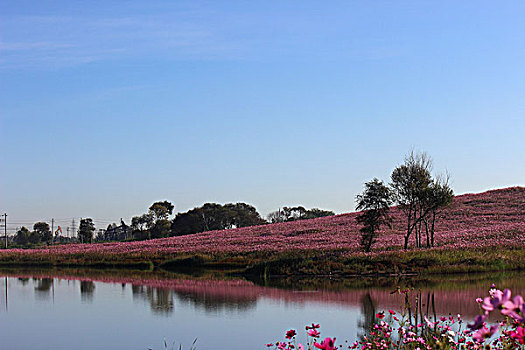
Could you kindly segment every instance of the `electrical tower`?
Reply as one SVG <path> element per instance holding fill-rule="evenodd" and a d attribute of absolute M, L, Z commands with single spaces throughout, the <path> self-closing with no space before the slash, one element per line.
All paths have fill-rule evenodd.
<path fill-rule="evenodd" d="M 76 229 L 76 225 L 74 217 L 72 220 L 71 229 L 71 237 L 72 239 L 75 235 Z"/>

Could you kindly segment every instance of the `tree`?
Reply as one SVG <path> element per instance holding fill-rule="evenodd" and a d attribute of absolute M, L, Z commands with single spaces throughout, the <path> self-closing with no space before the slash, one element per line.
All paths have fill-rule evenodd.
<path fill-rule="evenodd" d="M 427 247 L 433 247 L 434 245 L 435 224 L 437 216 L 442 209 L 450 205 L 454 198 L 454 193 L 449 184 L 449 175 L 445 177 L 438 177 L 431 185 L 427 193 L 427 205 L 430 209 L 429 215 L 424 219 L 425 229 L 426 231 Z"/>
<path fill-rule="evenodd" d="M 332 211 L 319 209 L 320 208 L 313 208 L 309 210 L 308 210 L 305 216 L 305 219 L 309 219 L 322 217 L 331 216 L 335 215 L 336 214 Z"/>
<path fill-rule="evenodd" d="M 37 244 L 41 242 L 41 237 L 39 233 L 35 231 L 32 231 L 29 235 L 28 239 L 29 243 L 33 244 Z"/>
<path fill-rule="evenodd" d="M 406 219 L 406 231 L 404 237 L 404 249 L 408 249 L 408 245 L 410 237 L 414 232 L 416 247 L 422 247 L 422 230 L 424 226 L 427 235 L 427 247 L 433 245 L 435 221 L 439 210 L 449 204 L 450 204 L 453 198 L 453 192 L 448 183 L 448 175 L 444 181 L 439 178 L 435 180 L 431 176 L 432 160 L 426 153 L 417 153 L 411 152 L 406 158 L 403 164 L 394 169 L 391 176 L 391 185 L 394 195 L 395 201 L 405 213 Z"/>
<path fill-rule="evenodd" d="M 170 235 L 171 231 L 171 222 L 167 219 L 158 219 L 153 226 L 150 231 L 151 232 L 150 237 L 153 238 L 158 238 L 167 237 Z"/>
<path fill-rule="evenodd" d="M 267 216 L 267 221 L 271 223 L 277 223 L 286 221 L 286 219 L 283 214 L 281 210 L 280 210 L 269 213 Z"/>
<path fill-rule="evenodd" d="M 185 213 L 178 213 L 171 224 L 171 230 L 173 235 L 183 235 L 206 231 L 228 229 L 240 227 L 252 226 L 266 223 L 260 216 L 254 207 L 245 203 L 230 203 L 223 205 L 215 203 L 205 203 L 203 206 L 194 208 Z"/>
<path fill-rule="evenodd" d="M 84 243 L 92 243 L 95 230 L 95 226 L 92 219 L 91 218 L 81 219 L 78 232 L 78 236 L 81 242 Z"/>
<path fill-rule="evenodd" d="M 15 237 L 14 238 L 15 243 L 21 245 L 26 245 L 28 242 L 29 244 L 29 238 L 31 233 L 26 227 L 22 226 L 16 233 Z"/>
<path fill-rule="evenodd" d="M 244 203 L 228 203 L 223 206 L 224 210 L 221 214 L 227 217 L 226 218 L 228 222 L 227 228 L 236 228 L 243 227 L 254 226 L 266 223 L 264 219 L 262 219 L 256 208 L 251 205 Z"/>
<path fill-rule="evenodd" d="M 159 201 L 154 203 L 150 206 L 149 211 L 153 216 L 154 221 L 165 219 L 163 220 L 167 220 L 170 214 L 171 215 L 172 213 L 174 208 L 173 204 L 167 201 L 166 201 L 161 202 Z"/>
<path fill-rule="evenodd" d="M 39 236 L 39 241 L 48 243 L 48 245 L 51 241 L 53 236 L 49 226 L 50 225 L 45 222 L 38 222 L 34 224 L 33 229 L 35 233 Z"/>
<path fill-rule="evenodd" d="M 151 213 L 147 213 L 140 216 L 133 217 L 131 221 L 131 226 L 132 234 L 134 238 L 139 239 L 151 238 L 151 233 L 150 231 L 154 224 L 154 218 Z"/>
<path fill-rule="evenodd" d="M 171 226 L 171 234 L 177 236 L 191 234 L 205 231 L 204 222 L 201 213 L 201 208 L 195 208 L 184 213 L 178 213 L 172 221 Z"/>
<path fill-rule="evenodd" d="M 274 212 L 268 213 L 267 218 L 268 222 L 273 223 L 299 220 L 310 219 L 327 216 L 335 215 L 334 211 L 328 211 L 315 208 L 308 210 L 301 206 L 294 207 L 284 207 Z"/>
<path fill-rule="evenodd" d="M 387 225 L 391 228 L 391 220 L 389 216 L 389 209 L 392 202 L 392 194 L 389 188 L 376 178 L 375 177 L 372 181 L 365 183 L 365 188 L 362 194 L 357 195 L 356 199 L 357 203 L 356 209 L 364 211 L 356 217 L 356 221 L 364 226 L 360 230 L 362 235 L 360 244 L 365 252 L 370 252 L 372 244 L 374 243 L 378 231 L 382 225 Z"/>

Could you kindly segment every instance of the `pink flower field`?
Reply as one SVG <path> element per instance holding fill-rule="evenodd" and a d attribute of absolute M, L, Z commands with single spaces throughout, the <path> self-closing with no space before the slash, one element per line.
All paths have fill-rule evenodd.
<path fill-rule="evenodd" d="M 190 235 L 142 241 L 116 243 L 59 245 L 36 249 L 13 249 L 0 251 L 0 258 L 29 255 L 40 256 L 104 255 L 118 255 L 158 257 L 179 253 L 233 253 L 263 251 L 314 250 L 343 250 L 351 253 L 359 251 L 359 226 L 356 221 L 357 212 L 309 220 L 273 224 L 244 228 L 206 232 Z M 443 211 L 436 227 L 436 248 L 441 249 L 460 249 L 493 247 L 520 248 L 525 247 L 525 187 L 513 187 L 476 194 L 458 195 L 451 206 Z M 394 220 L 392 228 L 380 232 L 377 242 L 371 249 L 376 252 L 381 251 L 401 250 L 405 223 L 402 213 L 399 209 L 393 208 L 392 213 Z"/>

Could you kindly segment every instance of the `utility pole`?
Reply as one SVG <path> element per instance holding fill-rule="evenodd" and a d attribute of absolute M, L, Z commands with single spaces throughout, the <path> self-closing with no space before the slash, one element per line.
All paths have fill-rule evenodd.
<path fill-rule="evenodd" d="M 51 229 L 52 227 L 51 233 L 52 237 L 51 241 L 53 244 L 54 240 L 54 218 L 52 218 L 52 224 Z"/>
<path fill-rule="evenodd" d="M 7 234 L 7 214 L 5 213 L 3 214 L 4 218 L 4 225 L 5 241 L 5 247 L 7 250 L 8 245 Z"/>

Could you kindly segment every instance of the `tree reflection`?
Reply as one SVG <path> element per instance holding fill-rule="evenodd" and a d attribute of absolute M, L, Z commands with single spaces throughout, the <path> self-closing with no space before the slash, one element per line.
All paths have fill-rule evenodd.
<path fill-rule="evenodd" d="M 29 282 L 30 279 L 28 278 L 18 278 L 18 281 L 24 286 L 26 286 Z"/>
<path fill-rule="evenodd" d="M 172 313 L 174 309 L 174 297 L 176 296 L 180 302 L 194 306 L 194 307 L 203 309 L 207 312 L 217 312 L 221 310 L 234 311 L 243 311 L 255 308 L 257 300 L 257 296 L 247 295 L 239 295 L 239 293 L 230 294 L 226 293 L 222 289 L 214 291 L 213 287 L 205 288 L 198 288 L 195 290 L 187 290 L 181 291 L 169 289 L 145 286 L 131 285 L 133 300 L 146 300 L 149 302 L 151 309 L 154 313 L 168 315 Z"/>
<path fill-rule="evenodd" d="M 221 294 L 210 294 L 205 292 L 201 293 L 183 292 L 176 292 L 177 295 L 180 301 L 191 304 L 198 308 L 202 308 L 207 312 L 217 312 L 222 310 L 233 311 L 244 311 L 255 308 L 257 300 L 257 298 L 252 296 L 245 296 Z"/>
<path fill-rule="evenodd" d="M 143 286 L 132 285 L 132 291 L 133 299 L 138 299 L 140 298 L 148 301 L 150 305 L 152 311 L 157 314 L 169 315 L 174 311 L 173 291 L 166 289 Z"/>
<path fill-rule="evenodd" d="M 80 281 L 80 290 L 81 300 L 84 302 L 89 301 L 87 302 L 92 302 L 95 288 L 95 286 L 94 282 L 90 281 Z"/>
<path fill-rule="evenodd" d="M 364 340 L 364 336 L 369 336 L 371 329 L 376 322 L 376 304 L 368 291 L 361 299 L 361 306 L 362 320 L 358 321 L 358 326 L 362 331 L 358 335 L 361 340 Z"/>

